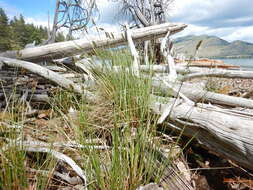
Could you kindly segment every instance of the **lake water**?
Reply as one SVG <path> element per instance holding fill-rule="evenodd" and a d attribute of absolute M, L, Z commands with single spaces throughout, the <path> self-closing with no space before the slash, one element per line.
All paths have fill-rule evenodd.
<path fill-rule="evenodd" d="M 243 70 L 253 70 L 253 58 L 247 58 L 243 59 L 218 59 L 224 61 L 224 63 L 233 64 L 231 65 L 236 65 L 240 66 Z"/>

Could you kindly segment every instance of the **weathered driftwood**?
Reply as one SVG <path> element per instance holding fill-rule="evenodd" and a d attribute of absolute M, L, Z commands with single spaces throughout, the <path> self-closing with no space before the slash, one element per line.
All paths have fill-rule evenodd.
<path fill-rule="evenodd" d="M 237 75 L 240 79 L 240 75 L 245 75 L 241 78 L 246 78 L 246 76 L 251 77 L 253 77 L 249 75 L 253 73 L 252 71 L 246 71 L 231 69 L 210 68 L 192 67 L 188 67 L 187 65 L 177 64 L 175 66 L 176 71 L 181 74 L 201 73 L 206 73 L 210 74 L 215 73 L 224 73 L 228 75 L 227 73 L 230 73 L 234 75 L 234 77 L 237 77 Z M 149 72 L 151 71 L 159 73 L 167 73 L 169 70 L 169 66 L 167 65 L 141 65 L 140 68 L 141 71 L 145 72 Z M 224 78 L 226 78 L 225 76 Z"/>
<path fill-rule="evenodd" d="M 244 98 L 230 96 L 222 94 L 212 92 L 202 89 L 199 85 L 187 83 L 183 83 L 182 85 L 178 83 L 174 83 L 176 84 L 172 84 L 174 91 L 180 92 L 186 96 L 191 100 L 195 102 L 206 102 L 216 104 L 229 106 L 236 107 L 253 108 L 253 100 L 248 99 Z M 169 86 L 164 85 L 164 83 L 160 80 L 153 80 L 152 83 L 153 87 L 166 94 L 171 94 L 171 87 Z M 178 95 L 174 93 L 172 95 L 176 96 Z"/>
<path fill-rule="evenodd" d="M 0 57 L 0 62 L 1 62 L 11 67 L 22 68 L 27 70 L 31 72 L 39 75 L 55 83 L 61 87 L 66 88 L 64 89 L 70 90 L 83 95 L 90 101 L 94 101 L 95 98 L 93 94 L 88 91 L 84 89 L 85 87 L 81 85 L 76 84 L 72 81 L 62 76 L 57 73 L 45 68 L 41 66 L 30 62 L 13 59 L 8 58 Z"/>
<path fill-rule="evenodd" d="M 129 48 L 133 58 L 132 68 L 133 74 L 139 77 L 140 73 L 139 69 L 140 61 L 139 55 L 136 49 L 133 41 L 132 36 L 133 35 L 131 30 L 130 30 L 128 25 L 126 25 L 126 35 L 128 43 Z"/>
<path fill-rule="evenodd" d="M 168 73 L 169 71 L 169 65 L 141 65 L 140 68 L 141 71 L 146 72 L 151 72 L 149 71 L 160 73 Z M 202 68 L 194 67 L 188 67 L 184 65 L 177 65 L 179 64 L 175 65 L 175 68 L 178 73 L 185 74 L 190 73 L 201 72 L 202 70 Z M 203 69 L 208 70 L 210 69 L 203 68 Z"/>
<path fill-rule="evenodd" d="M 145 41 L 144 44 L 144 61 L 145 65 L 149 65 L 149 54 L 148 56 L 149 51 L 149 47 L 151 42 L 149 41 Z"/>
<path fill-rule="evenodd" d="M 253 72 L 251 71 L 247 71 L 229 70 L 225 70 L 223 69 L 217 70 L 213 69 L 215 70 L 211 70 L 208 72 L 204 72 L 194 73 L 186 75 L 182 78 L 182 81 L 184 81 L 196 78 L 207 77 L 227 78 L 232 78 L 249 79 L 253 79 Z"/>
<path fill-rule="evenodd" d="M 215 104 L 230 106 L 235 107 L 253 108 L 253 100 L 248 99 L 244 98 L 230 96 L 222 94 L 212 92 L 205 90 L 202 88 L 197 84 L 193 84 L 187 83 L 185 82 L 181 84 L 179 83 L 170 83 L 168 80 L 169 84 L 169 85 L 164 84 L 164 80 L 155 78 L 152 82 L 153 87 L 161 91 L 166 94 L 171 94 L 172 92 L 172 95 L 177 96 L 179 91 L 180 92 L 184 95 L 191 100 L 195 102 L 207 102 Z M 107 65 L 99 64 L 92 64 L 86 61 L 81 61 L 80 63 L 85 67 L 88 69 L 97 68 L 101 69 L 105 72 L 111 69 L 115 71 L 116 72 L 120 70 L 122 68 L 118 67 L 112 67 Z M 153 66 L 140 65 L 140 69 L 142 70 L 144 68 L 146 72 L 147 70 L 145 69 L 153 69 L 151 68 L 159 69 L 163 69 L 167 67 L 161 66 L 163 67 L 152 65 Z M 165 81 L 167 80 L 166 78 Z M 173 88 L 174 90 L 171 89 Z"/>
<path fill-rule="evenodd" d="M 104 36 L 95 37 L 87 36 L 87 39 L 74 40 L 74 41 L 61 42 L 47 45 L 32 48 L 28 48 L 18 51 L 12 51 L 1 53 L 0 56 L 36 62 L 47 60 L 56 59 L 69 56 L 71 55 L 94 50 L 96 48 L 110 47 L 122 45 L 127 43 L 127 41 L 124 33 L 118 33 L 109 38 L 106 35 Z M 132 37 L 134 41 L 143 41 L 164 36 L 170 30 L 172 35 L 183 30 L 188 25 L 176 23 L 165 23 L 163 24 L 157 25 L 133 30 L 133 34 Z"/>
<path fill-rule="evenodd" d="M 66 68 L 53 65 L 48 65 L 50 66 L 45 66 L 46 68 L 53 71 L 62 72 L 67 72 L 67 69 Z"/>
<path fill-rule="evenodd" d="M 172 44 L 171 40 L 170 39 L 170 31 L 168 31 L 168 33 L 166 35 L 163 39 L 161 43 L 160 49 L 161 49 L 160 51 L 165 60 L 167 65 L 168 65 L 169 71 L 168 77 L 169 81 L 175 81 L 177 78 L 177 73 L 175 67 L 175 63 L 173 57 L 171 56 L 170 47 Z"/>
<path fill-rule="evenodd" d="M 181 80 L 185 81 L 190 79 L 202 77 L 209 77 L 228 78 L 234 78 L 249 79 L 253 79 L 253 71 L 236 70 L 232 70 L 215 68 L 208 68 L 190 67 L 179 65 L 175 65 L 175 69 L 177 73 L 184 74 L 186 74 Z M 139 65 L 140 71 L 147 72 L 167 73 L 171 72 L 170 71 L 169 64 L 165 65 Z M 101 67 L 105 67 L 108 65 L 99 64 L 97 63 L 92 66 L 94 67 L 98 67 L 103 68 Z M 81 63 L 84 61 L 80 60 L 77 62 Z"/>
<path fill-rule="evenodd" d="M 172 129 L 181 132 L 185 135 L 196 138 L 199 142 L 201 144 L 205 146 L 209 149 L 226 157 L 249 169 L 253 169 L 253 135 L 253 115 L 251 114 L 240 112 L 236 112 L 228 110 L 223 110 L 223 109 L 205 104 L 199 104 L 192 106 L 188 104 L 183 102 L 179 102 L 174 105 L 175 99 L 167 99 L 167 104 L 159 103 L 159 99 L 154 101 L 151 107 L 154 112 L 158 114 L 162 114 L 165 109 L 171 108 L 171 112 L 168 116 L 169 121 L 168 126 Z M 165 98 L 162 98 L 163 103 Z"/>
<path fill-rule="evenodd" d="M 29 93 L 26 99 L 27 100 L 34 102 L 49 102 L 50 99 L 48 95 L 46 94 L 37 94 Z M 21 97 L 21 95 L 19 94 L 14 94 L 13 92 L 1 93 L 0 91 L 0 101 L 3 97 L 5 100 L 5 98 L 9 99 L 11 96 L 16 97 Z"/>
<path fill-rule="evenodd" d="M 62 161 L 68 164 L 77 174 L 83 181 L 84 185 L 84 189 L 87 189 L 87 178 L 83 170 L 69 157 L 64 154 L 61 153 L 54 150 L 49 149 L 49 148 L 32 147 L 28 146 L 30 147 L 22 147 L 22 150 L 29 152 L 35 152 L 46 153 L 50 154 L 57 159 Z"/>
<path fill-rule="evenodd" d="M 55 171 L 52 173 L 46 170 L 38 170 L 30 168 L 28 168 L 27 171 L 33 173 L 42 175 L 46 177 L 50 176 L 51 175 L 55 175 L 53 176 L 57 177 L 63 181 L 69 183 L 67 184 L 74 185 L 81 184 L 84 182 L 80 179 L 82 178 L 76 177 L 70 177 L 70 174 L 63 174 Z"/>
<path fill-rule="evenodd" d="M 214 106 L 206 104 L 190 104 L 186 101 L 179 99 L 176 100 L 171 98 L 168 102 L 168 104 L 162 104 L 156 100 L 151 104 L 151 108 L 154 112 L 163 116 L 165 114 L 164 118 L 169 117 L 171 128 L 177 130 L 180 132 L 191 137 L 195 137 L 199 142 L 213 151 L 228 158 L 249 169 L 253 169 L 253 138 L 251 134 L 253 131 L 253 115 L 247 112 L 224 109 Z M 192 84 L 185 83 L 182 87 L 178 84 L 174 84 L 173 88 L 177 89 L 178 92 L 181 92 L 189 98 L 197 102 L 202 102 L 203 100 L 211 102 L 233 106 L 248 107 L 253 108 L 253 101 L 251 100 L 223 95 L 205 91 Z M 166 86 L 161 80 L 153 80 L 153 86 L 156 88 L 161 90 L 165 93 L 171 92 L 171 87 Z M 173 96 L 179 95 L 173 91 Z M 167 99 L 162 98 L 163 101 Z"/>
<path fill-rule="evenodd" d="M 228 158 L 249 169 L 253 169 L 252 163 L 253 159 L 253 137 L 251 137 L 253 122 L 253 115 L 246 112 L 223 109 L 213 106 L 205 104 L 189 104 L 179 99 L 175 103 L 175 99 L 171 99 L 167 105 L 155 102 L 150 106 L 155 113 L 162 115 L 165 109 L 171 106 L 170 114 L 167 115 L 174 125 L 172 125 L 174 130 L 182 130 L 183 134 L 193 137 L 196 137 L 198 141 L 211 150 Z M 214 100 L 219 103 L 233 105 L 238 104 L 238 106 L 252 107 L 252 100 L 243 99 L 234 97 L 225 96 L 221 96 L 224 101 L 217 99 L 218 94 L 205 92 L 209 97 L 210 100 Z M 189 86 L 182 86 L 183 92 L 187 97 L 197 100 L 195 96 L 198 96 L 199 92 L 194 90 L 194 85 L 185 84 Z M 161 81 L 157 81 L 156 88 L 161 89 L 166 93 L 170 91 L 170 88 L 165 85 Z M 197 93 L 186 93 L 184 92 L 192 91 Z M 174 86 L 179 90 L 179 84 Z M 212 99 L 211 95 L 216 96 L 216 98 Z M 203 92 L 202 88 L 200 92 Z"/>
<path fill-rule="evenodd" d="M 18 148 L 23 151 L 30 152 L 46 153 L 50 154 L 57 159 L 64 162 L 72 168 L 76 173 L 83 181 L 84 187 L 84 189 L 87 189 L 87 178 L 84 171 L 79 167 L 73 159 L 68 156 L 64 154 L 51 149 L 51 147 L 44 147 L 48 144 L 43 142 L 39 143 L 36 141 L 25 141 L 24 143 L 18 140 L 9 140 L 9 144 L 2 147 L 2 150 L 5 151 L 9 149 L 10 147 L 14 146 Z"/>

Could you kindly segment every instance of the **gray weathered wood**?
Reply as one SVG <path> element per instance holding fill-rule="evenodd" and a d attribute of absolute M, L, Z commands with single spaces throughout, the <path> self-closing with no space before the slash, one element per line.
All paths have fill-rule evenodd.
<path fill-rule="evenodd" d="M 191 100 L 195 102 L 206 102 L 216 104 L 229 106 L 236 107 L 253 108 L 253 100 L 248 99 L 244 98 L 230 96 L 213 92 L 212 92 L 205 90 L 197 84 L 192 84 L 184 82 L 184 83 L 171 83 L 168 81 L 170 85 L 169 86 L 163 83 L 167 80 L 162 80 L 158 78 L 154 78 L 152 82 L 153 87 L 161 91 L 166 94 L 172 93 L 172 95 L 176 96 L 179 94 L 174 92 L 181 92 L 181 93 Z M 118 67 L 113 67 L 109 65 L 97 64 L 93 64 L 86 62 L 81 62 L 83 61 L 79 62 L 82 63 L 84 67 L 87 67 L 87 69 L 98 68 L 102 69 L 105 73 L 106 72 L 111 69 L 112 69 L 116 72 L 120 70 L 122 68 Z M 160 70 L 166 71 L 164 70 L 168 67 L 167 66 L 153 65 L 148 66 L 146 65 L 140 65 L 140 69 L 146 71 L 154 69 L 155 70 L 162 71 Z M 173 91 L 172 92 L 171 87 L 173 87 Z M 180 67 L 175 67 L 178 68 Z"/>
<path fill-rule="evenodd" d="M 84 89 L 85 87 L 81 85 L 76 84 L 72 81 L 62 76 L 57 73 L 50 70 L 41 66 L 30 62 L 13 59 L 2 57 L 0 57 L 0 62 L 7 65 L 11 67 L 21 68 L 25 69 L 29 71 L 45 78 L 68 90 L 72 90 L 77 93 L 84 95 L 88 99 L 93 102 L 95 98 L 93 94 L 88 91 Z"/>
<path fill-rule="evenodd" d="M 159 102 L 159 99 L 156 99 L 153 103 L 151 107 L 154 112 L 158 114 L 162 114 L 164 109 L 172 108 L 168 118 L 171 122 L 167 123 L 169 128 L 181 132 L 185 135 L 196 138 L 200 144 L 217 153 L 228 158 L 249 169 L 253 169 L 253 135 L 253 118 L 252 114 L 227 110 L 205 104 L 198 104 L 194 106 L 190 106 L 189 104 L 183 102 L 179 102 L 176 104 L 174 104 L 175 99 L 167 99 L 167 103 L 165 104 Z M 164 103 L 164 98 L 162 100 Z"/>
<path fill-rule="evenodd" d="M 244 98 L 230 96 L 222 94 L 212 92 L 202 89 L 199 85 L 195 84 L 192 84 L 184 82 L 182 85 L 179 83 L 172 84 L 174 91 L 180 92 L 186 96 L 186 97 L 195 102 L 206 102 L 216 104 L 229 106 L 236 107 L 253 108 L 253 100 L 248 99 Z M 170 94 L 172 92 L 170 87 L 165 85 L 162 81 L 157 80 L 153 80 L 152 83 L 153 87 L 166 94 Z M 174 93 L 172 95 L 176 96 L 178 95 Z"/>
<path fill-rule="evenodd" d="M 139 77 L 140 73 L 139 72 L 140 58 L 138 53 L 135 47 L 132 37 L 133 35 L 131 30 L 130 30 L 128 25 L 126 25 L 126 35 L 128 43 L 129 48 L 133 58 L 132 68 L 133 74 Z"/>
<path fill-rule="evenodd" d="M 218 70 L 214 69 L 207 72 L 203 72 L 193 73 L 186 75 L 182 78 L 182 81 L 184 81 L 196 78 L 207 77 L 227 78 L 234 78 L 249 79 L 253 79 L 253 71 L 249 71 L 231 70 L 226 70 L 222 69 Z"/>
<path fill-rule="evenodd" d="M 160 51 L 165 60 L 167 65 L 168 65 L 169 71 L 168 78 L 169 80 L 174 82 L 177 78 L 177 72 L 176 72 L 174 59 L 171 55 L 170 49 L 169 48 L 171 47 L 169 47 L 172 43 L 170 39 L 170 30 L 162 40 L 160 48 Z"/>
<path fill-rule="evenodd" d="M 83 52 L 86 52 L 94 50 L 94 48 L 112 47 L 122 45 L 127 43 L 127 41 L 124 33 L 118 33 L 109 38 L 106 35 L 97 37 L 88 36 L 84 39 L 76 40 L 72 41 L 62 42 L 51 44 L 37 47 L 24 49 L 19 51 L 12 51 L 1 53 L 0 56 L 18 59 L 35 62 L 46 60 L 56 59 L 69 56 L 75 54 L 79 54 Z M 183 30 L 188 25 L 176 23 L 165 23 L 163 24 L 157 25 L 133 30 L 133 34 L 132 37 L 134 41 L 143 41 L 155 38 L 158 38 L 165 35 L 170 30 L 172 35 Z"/>
<path fill-rule="evenodd" d="M 234 69 L 229 69 L 213 68 L 209 68 L 193 67 L 189 67 L 185 65 L 180 64 L 176 64 L 175 67 L 177 72 L 181 74 L 201 73 L 233 73 L 234 76 L 239 76 L 241 72 L 244 75 L 246 75 L 250 77 L 250 74 L 253 74 L 253 72 L 251 71 L 242 71 Z M 159 73 L 165 73 L 169 72 L 169 70 L 168 65 L 141 65 L 140 68 L 141 71 L 145 72 L 149 72 L 151 71 Z M 226 78 L 225 76 L 224 78 Z M 245 76 L 244 78 L 246 78 Z"/>

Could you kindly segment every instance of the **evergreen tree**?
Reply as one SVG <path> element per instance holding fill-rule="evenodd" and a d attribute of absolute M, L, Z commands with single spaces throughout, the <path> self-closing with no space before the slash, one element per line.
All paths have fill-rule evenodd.
<path fill-rule="evenodd" d="M 26 28 L 24 18 L 21 14 L 20 17 L 17 19 L 15 16 L 12 22 L 10 23 L 12 30 L 12 40 L 14 41 L 15 45 L 15 49 L 20 49 L 24 47 L 27 43 L 27 36 L 28 36 L 26 32 Z"/>
<path fill-rule="evenodd" d="M 66 40 L 64 34 L 62 32 L 58 32 L 56 36 L 56 42 L 61 42 Z"/>
<path fill-rule="evenodd" d="M 9 35 L 9 31 L 8 18 L 6 14 L 2 8 L 0 8 L 0 32 L 1 30 L 0 35 L 0 53 L 1 51 L 5 51 L 9 49 L 10 49 Z"/>
<path fill-rule="evenodd" d="M 18 19 L 16 16 L 9 22 L 8 23 L 8 18 L 6 14 L 2 8 L 0 8 L 0 52 L 2 51 L 11 50 L 15 50 L 24 48 L 27 44 L 31 43 L 36 42 L 36 44 L 40 44 L 45 40 L 47 39 L 47 28 L 45 27 L 40 26 L 38 27 L 33 24 L 26 24 L 23 16 L 21 14 Z M 65 37 L 62 33 L 58 33 L 57 36 L 57 41 L 64 41 Z"/>

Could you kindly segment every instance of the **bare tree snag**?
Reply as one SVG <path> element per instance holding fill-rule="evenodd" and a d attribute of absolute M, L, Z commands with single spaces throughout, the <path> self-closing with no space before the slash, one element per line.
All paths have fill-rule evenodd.
<path fill-rule="evenodd" d="M 71 38 L 74 31 L 80 30 L 86 27 L 86 26 L 89 22 L 91 18 L 91 15 L 95 12 L 97 12 L 96 1 L 94 0 L 56 0 L 56 4 L 55 9 L 52 31 L 49 32 L 49 36 L 47 41 L 43 43 L 46 44 L 54 43 L 56 39 L 56 35 L 58 30 L 63 27 L 68 29 L 68 37 Z"/>
<path fill-rule="evenodd" d="M 119 46 L 119 45 L 128 44 L 124 33 L 123 32 L 114 35 L 114 38 L 109 38 L 105 36 L 95 37 L 87 36 L 87 38 L 78 40 L 63 42 L 56 43 L 37 47 L 24 49 L 19 51 L 11 51 L 5 52 L 0 54 L 1 57 L 6 57 L 25 60 L 27 61 L 36 62 L 61 58 L 73 55 L 91 51 L 97 48 L 101 48 Z M 165 35 L 170 30 L 172 35 L 183 30 L 187 25 L 183 24 L 173 23 L 166 23 L 160 25 L 152 26 L 133 30 L 132 33 L 133 33 L 132 38 L 135 41 L 143 41 L 155 38 L 158 38 Z"/>
<path fill-rule="evenodd" d="M 168 13 L 170 8 L 174 1 L 174 0 L 124 0 L 115 0 L 122 4 L 122 9 L 121 11 L 125 13 L 130 13 L 130 14 L 135 25 L 139 26 L 143 26 L 145 27 L 157 24 L 160 24 L 165 22 L 165 18 L 167 13 Z"/>

